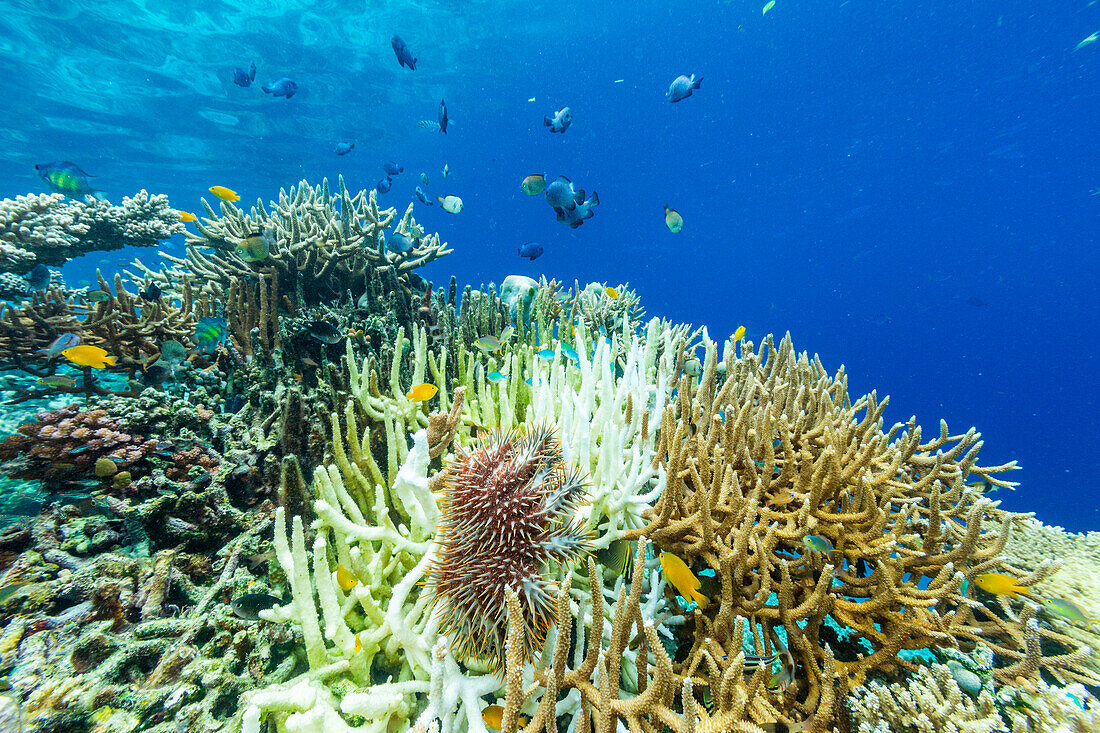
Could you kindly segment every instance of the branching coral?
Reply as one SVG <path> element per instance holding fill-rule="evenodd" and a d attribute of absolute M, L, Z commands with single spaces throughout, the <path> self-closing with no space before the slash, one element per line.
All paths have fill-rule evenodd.
<path fill-rule="evenodd" d="M 157 274 L 138 261 L 134 265 L 145 275 L 167 285 L 186 272 L 221 297 L 234 283 L 264 274 L 278 279 L 278 291 L 286 297 L 279 305 L 293 311 L 300 304 L 311 305 L 338 300 L 348 290 L 355 298 L 365 290 L 369 270 L 393 269 L 402 275 L 451 252 L 435 235 L 427 235 L 412 218 L 412 206 L 394 227 L 394 234 L 411 238 L 416 245 L 404 253 L 386 249 L 386 229 L 395 223 L 395 210 L 378 210 L 374 191 L 350 195 L 340 177 L 338 194 L 330 193 L 327 179 L 315 187 L 303 181 L 296 187 L 280 191 L 279 200 L 265 207 L 261 200 L 247 213 L 227 202 L 221 202 L 221 216 L 204 199 L 205 217 L 195 224 L 199 234 L 187 233 L 187 258 L 161 255 L 178 268 Z M 252 264 L 233 253 L 241 241 L 256 232 L 265 232 L 272 243 L 268 257 Z"/>
<path fill-rule="evenodd" d="M 61 266 L 70 258 L 91 251 L 112 250 L 130 246 L 153 246 L 184 229 L 177 210 L 172 210 L 165 195 L 150 195 L 143 190 L 131 197 L 125 197 L 119 206 L 97 200 L 77 201 L 58 194 L 30 194 L 0 201 L 0 270 L 21 274 L 30 271 L 36 263 Z"/>
<path fill-rule="evenodd" d="M 837 650 L 837 667 L 846 684 L 859 684 L 869 670 L 888 670 L 908 665 L 897 652 L 934 645 L 953 646 L 968 620 L 967 602 L 959 593 L 963 578 L 996 568 L 1013 518 L 963 484 L 971 473 L 991 478 L 1013 465 L 980 468 L 975 464 L 981 436 L 973 430 L 953 437 L 943 425 L 938 438 L 924 443 L 915 421 L 881 432 L 884 404 L 872 394 L 850 402 L 843 372 L 830 379 L 818 360 L 795 354 L 788 338 L 776 347 L 769 338 L 758 354 L 745 344 L 738 359 L 727 345 L 725 382 L 718 384 L 717 346 L 705 339 L 706 359 L 701 379 L 681 378 L 678 401 L 664 411 L 658 455 L 669 481 L 642 529 L 661 549 L 676 554 L 697 571 L 709 566 L 717 573 L 713 604 L 692 616 L 690 650 L 684 657 L 683 674 L 694 674 L 707 657 L 731 659 L 741 648 L 742 638 L 731 633 L 735 616 L 749 618 L 757 650 L 769 648 L 780 628 L 799 664 L 798 695 L 786 704 L 804 708 L 813 704 L 822 684 L 818 676 L 826 640 Z"/>
<path fill-rule="evenodd" d="M 903 683 L 887 684 L 872 682 L 853 690 L 847 704 L 852 713 L 853 732 L 858 733 L 1007 733 L 1008 729 L 995 708 L 994 700 L 988 691 L 982 691 L 975 702 L 962 692 L 947 666 L 938 664 L 931 667 L 919 667 L 916 673 Z"/>

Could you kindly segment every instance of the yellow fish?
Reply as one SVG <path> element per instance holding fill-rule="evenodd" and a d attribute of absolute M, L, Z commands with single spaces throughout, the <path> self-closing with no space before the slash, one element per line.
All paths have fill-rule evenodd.
<path fill-rule="evenodd" d="M 115 365 L 116 357 L 108 355 L 106 351 L 99 347 L 88 345 L 77 345 L 61 352 L 69 361 L 79 366 L 84 366 L 99 369 Z"/>
<path fill-rule="evenodd" d="M 672 209 L 666 204 L 665 207 L 665 222 L 668 229 L 673 233 L 678 233 L 682 230 L 683 222 L 683 218 L 677 211 Z"/>
<path fill-rule="evenodd" d="M 336 574 L 337 583 L 344 592 L 348 592 L 358 584 L 358 579 L 341 564 L 338 564 Z"/>
<path fill-rule="evenodd" d="M 234 191 L 222 186 L 211 186 L 208 190 L 221 200 L 232 202 L 239 201 L 240 199 L 239 195 Z"/>
<path fill-rule="evenodd" d="M 619 296 L 619 292 L 613 287 L 608 286 L 604 289 L 609 298 L 613 299 L 617 299 Z"/>
<path fill-rule="evenodd" d="M 707 600 L 698 590 L 700 586 L 699 580 L 681 558 L 671 553 L 660 552 L 660 563 L 666 579 L 674 586 L 681 596 L 688 600 L 696 602 L 701 608 L 705 607 Z"/>
<path fill-rule="evenodd" d="M 1030 591 L 1018 585 L 1019 579 L 1008 575 L 997 573 L 990 573 L 977 576 L 972 580 L 981 590 L 997 595 L 1007 595 L 1014 598 L 1019 594 L 1030 595 Z"/>
<path fill-rule="evenodd" d="M 406 395 L 407 399 L 414 402 L 423 402 L 432 399 L 438 392 L 438 388 L 434 385 L 427 383 L 423 383 L 412 388 Z"/>
<path fill-rule="evenodd" d="M 353 653 L 358 653 L 363 650 L 362 644 L 359 636 L 357 634 L 354 638 L 354 644 Z"/>
<path fill-rule="evenodd" d="M 744 337 L 747 329 L 743 326 L 739 326 L 736 330 L 733 335 L 733 339 L 736 341 L 741 341 Z"/>
<path fill-rule="evenodd" d="M 197 217 L 193 214 L 189 212 L 184 211 L 180 211 L 179 216 L 180 221 L 185 222 L 193 222 L 197 221 Z"/>
<path fill-rule="evenodd" d="M 492 705 L 485 708 L 482 712 L 483 721 L 488 726 L 498 730 L 502 729 L 503 712 L 503 707 L 499 705 Z M 527 724 L 528 720 L 525 716 L 519 715 L 519 726 L 523 726 Z"/>

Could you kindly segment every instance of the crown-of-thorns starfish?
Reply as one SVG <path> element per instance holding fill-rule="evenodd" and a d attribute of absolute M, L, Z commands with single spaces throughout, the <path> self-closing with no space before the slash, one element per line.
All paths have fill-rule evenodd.
<path fill-rule="evenodd" d="M 543 576 L 549 563 L 570 563 L 588 551 L 588 535 L 575 517 L 576 506 L 585 499 L 586 476 L 577 469 L 566 466 L 553 429 L 548 426 L 530 426 L 523 432 L 496 432 L 481 440 L 468 453 L 460 452 L 447 464 L 438 553 L 426 581 L 434 603 L 444 602 L 439 631 L 452 639 L 452 648 L 458 658 L 484 658 L 497 672 L 503 669 L 507 615 L 505 588 L 512 588 L 521 602 L 525 624 L 525 659 L 529 659 L 541 648 L 548 630 L 555 620 L 552 581 Z"/>

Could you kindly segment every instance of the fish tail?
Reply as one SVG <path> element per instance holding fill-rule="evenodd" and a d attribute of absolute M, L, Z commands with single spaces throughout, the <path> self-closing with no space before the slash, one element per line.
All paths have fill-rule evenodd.
<path fill-rule="evenodd" d="M 106 364 L 111 366 L 115 366 L 116 362 L 116 356 L 106 356 L 102 358 Z"/>
<path fill-rule="evenodd" d="M 701 85 L 703 78 L 704 77 L 700 76 L 694 81 L 693 85 L 693 89 L 699 89 Z"/>
<path fill-rule="evenodd" d="M 552 121 L 550 117 L 548 116 L 544 116 L 544 126 L 550 126 L 552 125 Z"/>

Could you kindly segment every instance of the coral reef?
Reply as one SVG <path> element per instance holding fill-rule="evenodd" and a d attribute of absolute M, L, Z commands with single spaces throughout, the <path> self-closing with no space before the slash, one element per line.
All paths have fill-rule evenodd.
<path fill-rule="evenodd" d="M 92 251 L 105 251 L 131 246 L 142 247 L 153 246 L 173 235 L 184 231 L 178 212 L 170 207 L 165 195 L 151 195 L 143 190 L 131 197 L 125 197 L 119 206 L 97 200 L 77 201 L 58 194 L 30 194 L 0 201 L 0 270 L 18 274 L 29 272 L 36 264 L 61 265 L 73 257 Z"/>

